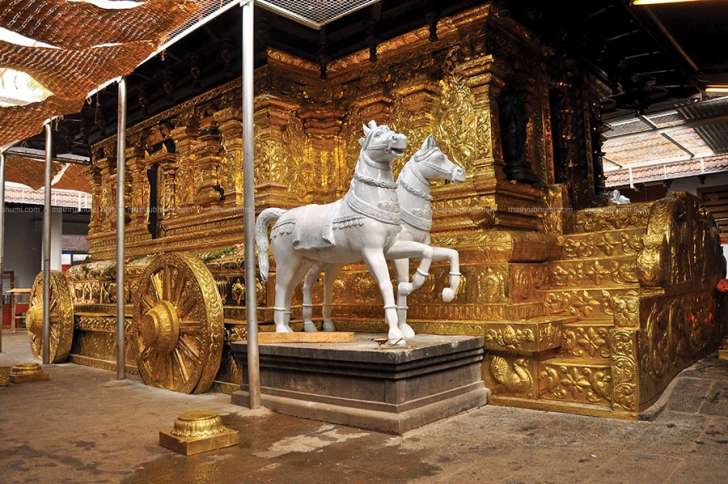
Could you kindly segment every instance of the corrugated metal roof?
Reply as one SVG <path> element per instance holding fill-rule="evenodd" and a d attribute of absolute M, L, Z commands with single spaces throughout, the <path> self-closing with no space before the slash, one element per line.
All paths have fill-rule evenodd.
<path fill-rule="evenodd" d="M 678 111 L 688 120 L 688 124 L 695 126 L 695 130 L 700 136 L 711 148 L 716 153 L 728 153 L 728 97 L 723 97 L 686 105 L 679 108 Z"/>

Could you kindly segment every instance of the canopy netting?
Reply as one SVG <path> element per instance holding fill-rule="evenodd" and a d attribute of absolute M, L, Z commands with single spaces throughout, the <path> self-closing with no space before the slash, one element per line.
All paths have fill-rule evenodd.
<path fill-rule="evenodd" d="M 28 74 L 50 92 L 50 96 L 40 101 L 0 107 L 0 146 L 26 138 L 39 132 L 45 120 L 55 116 L 79 111 L 90 91 L 111 79 L 131 73 L 140 63 L 154 52 L 170 33 L 195 17 L 203 0 L 149 0 L 136 2 L 121 8 L 102 8 L 82 0 L 0 0 L 0 34 L 5 34 L 0 39 L 0 69 L 12 69 Z"/>

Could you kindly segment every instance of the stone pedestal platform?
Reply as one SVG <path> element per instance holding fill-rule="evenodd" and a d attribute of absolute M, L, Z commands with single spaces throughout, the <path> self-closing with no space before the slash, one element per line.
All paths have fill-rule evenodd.
<path fill-rule="evenodd" d="M 400 434 L 426 424 L 486 404 L 490 393 L 480 377 L 484 350 L 482 337 L 418 335 L 404 347 L 391 347 L 379 344 L 375 339 L 384 339 L 385 335 L 357 334 L 352 343 L 317 343 L 269 344 L 259 346 L 262 396 L 264 406 L 280 413 L 389 433 Z M 233 403 L 248 406 L 246 342 L 232 343 L 232 353 L 243 370 L 243 383 L 240 390 L 232 394 Z"/>

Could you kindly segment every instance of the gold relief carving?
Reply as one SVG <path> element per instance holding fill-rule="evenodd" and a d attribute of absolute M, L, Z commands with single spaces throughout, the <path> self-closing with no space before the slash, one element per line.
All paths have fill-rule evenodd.
<path fill-rule="evenodd" d="M 610 344 L 612 351 L 613 406 L 614 408 L 629 411 L 635 411 L 638 407 L 638 399 L 636 378 L 637 374 L 635 353 L 636 349 L 636 332 L 631 330 L 619 329 L 610 330 Z"/>
<path fill-rule="evenodd" d="M 592 232 L 630 228 L 646 227 L 652 204 L 646 203 L 635 203 L 626 205 L 614 205 L 603 207 L 586 209 L 577 211 L 575 215 L 575 232 Z"/>
<path fill-rule="evenodd" d="M 561 338 L 560 321 L 555 322 L 547 318 L 538 318 L 529 320 L 508 322 L 483 322 L 484 330 L 483 335 L 486 349 L 499 352 L 529 354 L 557 348 L 561 345 Z"/>
<path fill-rule="evenodd" d="M 725 262 L 720 245 L 720 236 L 719 231 L 712 217 L 699 207 L 698 199 L 688 194 L 673 194 L 672 196 L 655 202 L 650 211 L 647 231 L 643 238 L 644 247 L 638 257 L 640 281 L 644 286 L 674 286 L 687 283 L 703 287 L 712 287 L 718 279 L 725 275 Z"/>
<path fill-rule="evenodd" d="M 549 274 L 548 267 L 544 264 L 538 264 L 530 263 L 528 264 L 509 264 L 510 281 L 508 285 L 510 298 L 511 301 L 522 301 L 529 300 L 540 297 L 541 294 L 539 290 L 546 289 L 549 285 Z"/>
<path fill-rule="evenodd" d="M 522 350 L 523 346 L 532 343 L 535 347 L 536 340 L 536 336 L 532 328 L 514 328 L 511 324 L 504 327 L 495 327 L 487 328 L 484 333 L 484 340 L 487 347 L 493 347 L 505 350 Z"/>
<path fill-rule="evenodd" d="M 512 395 L 523 396 L 530 398 L 535 398 L 535 388 L 533 375 L 532 363 L 529 359 L 523 358 L 513 358 L 497 355 L 493 355 L 486 360 L 487 369 L 484 376 L 493 383 L 487 384 L 498 394 L 504 393 Z"/>
<path fill-rule="evenodd" d="M 455 162 L 461 165 L 469 176 L 473 176 L 476 160 L 488 156 L 490 152 L 490 123 L 489 114 L 476 111 L 475 97 L 462 77 L 453 73 L 440 81 L 441 96 L 435 110 L 434 116 L 434 136 L 442 150 Z"/>
<path fill-rule="evenodd" d="M 544 304 L 549 314 L 567 313 L 582 318 L 601 318 L 613 317 L 615 325 L 620 326 L 638 325 L 639 304 L 638 293 L 633 290 L 628 291 L 617 289 L 574 289 L 570 290 L 547 291 Z"/>
<path fill-rule="evenodd" d="M 628 291 L 615 294 L 612 299 L 612 312 L 614 324 L 618 327 L 634 327 L 639 325 L 640 317 L 640 308 L 639 295 L 637 291 Z"/>
<path fill-rule="evenodd" d="M 645 300 L 643 306 L 644 319 L 639 335 L 640 375 L 645 387 L 645 395 L 641 395 L 641 401 L 647 401 L 650 396 L 659 392 L 682 367 L 716 347 L 721 333 L 720 324 L 715 318 L 716 307 L 712 289 L 702 292 L 671 296 L 659 296 Z"/>
<path fill-rule="evenodd" d="M 77 318 L 75 325 L 75 329 L 80 331 L 101 332 L 115 334 L 116 332 L 116 317 L 90 316 L 81 316 Z M 125 319 L 124 330 L 125 334 L 131 334 L 133 322 L 130 317 Z M 113 358 L 113 355 L 106 355 L 109 359 Z"/>
<path fill-rule="evenodd" d="M 582 357 L 597 357 L 606 358 L 610 357 L 609 336 L 610 327 L 606 326 L 580 326 L 564 326 L 562 329 L 562 352 L 571 356 Z"/>
<path fill-rule="evenodd" d="M 620 230 L 582 234 L 574 234 L 560 237 L 559 242 L 562 249 L 562 257 L 569 258 L 612 257 L 624 255 L 636 255 L 642 250 L 643 246 L 642 237 L 645 230 L 639 229 L 628 229 L 626 230 Z"/>
<path fill-rule="evenodd" d="M 479 295 L 478 299 L 485 303 L 493 303 L 504 302 L 507 300 L 506 291 L 506 274 L 504 274 L 503 269 L 499 270 L 489 266 L 477 272 L 475 278 L 475 296 Z"/>
<path fill-rule="evenodd" d="M 578 261 L 565 260 L 551 263 L 551 279 L 556 287 L 583 287 L 613 285 L 634 285 L 638 283 L 637 266 L 633 256 L 621 259 L 609 259 Z"/>
<path fill-rule="evenodd" d="M 545 399 L 564 400 L 594 404 L 599 403 L 610 403 L 612 398 L 612 387 L 610 369 L 608 365 L 564 364 L 548 363 L 543 365 L 539 375 L 539 397 Z"/>

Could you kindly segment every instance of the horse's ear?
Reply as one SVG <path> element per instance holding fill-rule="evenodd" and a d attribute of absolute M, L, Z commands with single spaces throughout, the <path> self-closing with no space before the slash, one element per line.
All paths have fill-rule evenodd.
<path fill-rule="evenodd" d="M 367 138 L 363 137 L 359 139 L 359 143 L 363 148 L 366 139 Z"/>
<path fill-rule="evenodd" d="M 369 128 L 374 129 L 375 129 L 379 126 L 377 124 L 374 120 L 370 120 L 368 124 Z"/>
<path fill-rule="evenodd" d="M 370 134 L 371 130 L 370 128 L 363 124 L 362 126 L 364 134 L 368 136 Z"/>
<path fill-rule="evenodd" d="M 432 135 L 428 135 L 423 142 L 421 148 L 422 151 L 426 151 L 432 149 L 435 145 L 434 139 L 433 139 Z"/>

